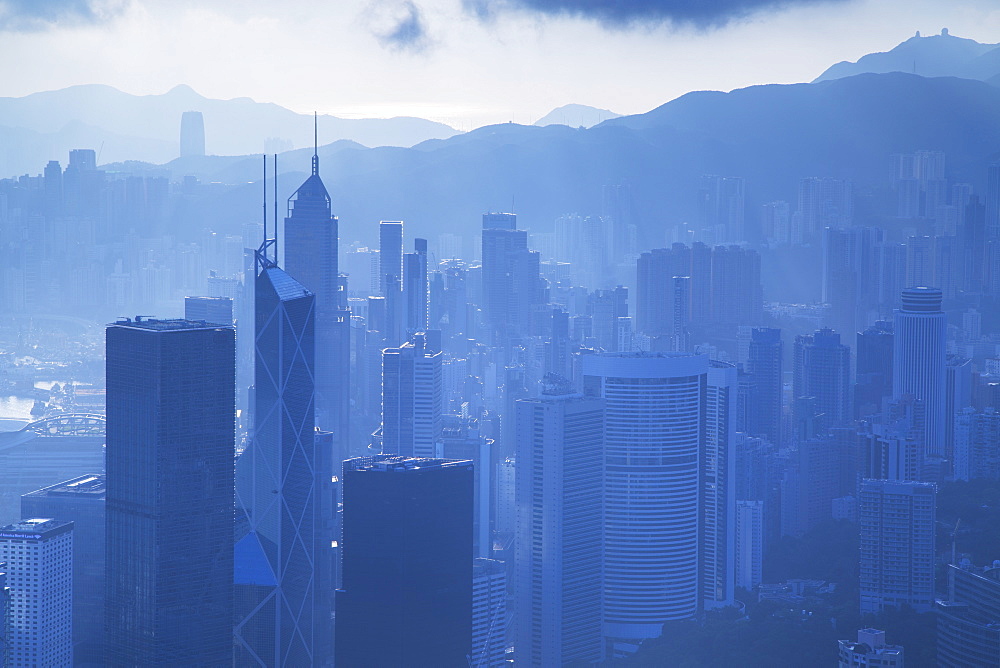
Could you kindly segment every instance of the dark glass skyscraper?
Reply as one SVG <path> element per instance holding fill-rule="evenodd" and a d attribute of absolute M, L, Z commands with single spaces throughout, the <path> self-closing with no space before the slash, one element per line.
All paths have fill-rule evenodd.
<path fill-rule="evenodd" d="M 235 402 L 235 336 L 233 328 L 183 320 L 142 320 L 138 318 L 110 324 L 106 333 L 107 408 L 106 609 L 107 666 L 218 666 L 230 664 L 232 657 L 233 471 Z"/>
<path fill-rule="evenodd" d="M 344 462 L 343 568 L 342 587 L 337 593 L 337 666 L 400 666 L 442 668 L 469 666 L 472 631 L 472 555 L 473 464 L 469 461 L 380 456 L 354 459 Z"/>
<path fill-rule="evenodd" d="M 323 472 L 318 464 L 329 461 L 318 453 L 314 417 L 315 321 L 317 308 L 315 296 L 262 253 L 258 252 L 255 286 L 256 357 L 255 376 L 255 431 L 252 441 L 237 462 L 239 520 L 249 529 L 236 545 L 236 666 L 320 666 L 329 658 L 332 627 L 329 608 L 316 590 L 317 570 L 330 567 L 332 534 L 318 516 L 317 487 Z"/>

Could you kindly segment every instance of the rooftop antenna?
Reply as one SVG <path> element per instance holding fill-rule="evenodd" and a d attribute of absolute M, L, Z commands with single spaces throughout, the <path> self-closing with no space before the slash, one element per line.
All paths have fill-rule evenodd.
<path fill-rule="evenodd" d="M 275 262 L 278 262 L 278 244 L 277 240 L 278 236 L 278 167 L 277 168 L 278 153 L 274 154 L 273 167 L 274 209 L 274 226 L 275 230 L 274 237 L 274 246 Z"/>
<path fill-rule="evenodd" d="M 312 175 L 318 175 L 319 166 L 318 151 L 318 115 L 316 111 L 314 111 L 314 154 L 312 160 Z"/>
<path fill-rule="evenodd" d="M 263 196 L 263 224 L 264 228 L 263 241 L 265 245 L 268 239 L 267 232 L 267 215 L 266 198 L 267 194 L 266 181 L 266 153 L 263 156 L 263 176 L 262 180 Z M 266 257 L 266 248 L 264 248 L 265 259 Z"/>

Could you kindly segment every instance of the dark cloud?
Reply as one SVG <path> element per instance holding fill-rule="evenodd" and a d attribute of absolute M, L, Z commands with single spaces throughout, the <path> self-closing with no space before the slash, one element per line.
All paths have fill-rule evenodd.
<path fill-rule="evenodd" d="M 397 50 L 414 51 L 423 51 L 428 45 L 429 41 L 426 23 L 421 9 L 411 0 L 402 0 L 401 2 L 387 3 L 381 3 L 377 11 L 379 17 L 377 21 L 382 26 L 372 29 L 375 35 L 381 44 L 385 47 Z"/>
<path fill-rule="evenodd" d="M 122 2 L 103 0 L 0 0 L 0 31 L 15 32 L 25 32 L 43 30 L 60 25 L 68 25 L 86 23 L 96 23 L 111 17 L 122 9 Z"/>
<path fill-rule="evenodd" d="M 523 10 L 552 15 L 565 15 L 589 18 L 611 27 L 628 27 L 640 24 L 655 24 L 664 23 L 687 24 L 705 28 L 723 25 L 734 19 L 740 19 L 762 10 L 774 10 L 792 6 L 824 4 L 848 0 L 463 0 L 466 9 L 486 21 L 507 10 Z"/>

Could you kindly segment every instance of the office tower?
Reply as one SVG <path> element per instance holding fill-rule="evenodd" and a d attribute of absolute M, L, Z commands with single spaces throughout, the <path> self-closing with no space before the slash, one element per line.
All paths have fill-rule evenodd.
<path fill-rule="evenodd" d="M 704 444 L 706 387 L 709 364 L 707 356 L 672 353 L 607 353 L 583 357 L 584 396 L 604 398 L 607 429 L 605 437 L 605 537 L 604 636 L 631 642 L 660 636 L 663 622 L 691 618 L 701 607 L 699 504 L 701 479 L 700 458 Z"/>
<path fill-rule="evenodd" d="M 977 479 L 1000 480 L 1000 414 L 994 408 L 986 408 L 982 412 L 968 406 L 954 416 L 953 426 L 955 438 L 954 443 L 954 476 L 956 480 L 973 480 Z"/>
<path fill-rule="evenodd" d="M 772 328 L 754 328 L 751 333 L 747 370 L 750 377 L 751 390 L 748 400 L 748 421 L 747 430 L 752 435 L 766 438 L 772 443 L 778 445 L 782 444 L 782 353 L 781 330 Z"/>
<path fill-rule="evenodd" d="M 598 397 L 585 398 L 566 389 L 555 388 L 536 399 L 523 399 L 516 403 L 517 439 L 515 500 L 517 537 L 515 542 L 516 642 L 517 661 L 527 666 L 557 666 L 572 662 L 598 663 L 603 657 L 601 599 L 603 530 L 599 519 L 603 511 L 604 401 Z"/>
<path fill-rule="evenodd" d="M 834 329 L 846 332 L 855 332 L 857 324 L 867 321 L 869 312 L 877 312 L 879 304 L 878 285 L 878 259 L 877 250 L 884 239 L 883 229 L 871 227 L 857 227 L 846 229 L 827 227 L 823 233 L 822 300 L 830 306 L 826 322 Z"/>
<path fill-rule="evenodd" d="M 63 204 L 63 175 L 61 166 L 59 162 L 51 159 L 47 164 L 44 170 L 44 188 L 43 192 L 44 200 L 44 210 L 45 215 L 51 218 L 62 214 Z"/>
<path fill-rule="evenodd" d="M 723 177 L 707 175 L 701 177 L 701 187 L 699 191 L 699 203 L 700 223 L 703 229 L 713 230 L 717 241 L 738 242 L 747 240 L 745 225 L 745 180 L 741 177 Z M 721 229 L 721 234 L 714 231 Z"/>
<path fill-rule="evenodd" d="M 319 157 L 314 147 L 311 174 L 289 200 L 289 212 L 284 221 L 284 268 L 288 275 L 315 296 L 315 313 L 313 317 L 315 337 L 315 362 L 313 368 L 315 388 L 315 423 L 322 429 L 333 432 L 337 451 L 335 459 L 346 458 L 349 436 L 350 312 L 347 307 L 345 292 L 340 289 L 338 251 L 339 245 L 338 218 L 332 214 L 330 197 L 319 174 Z"/>
<path fill-rule="evenodd" d="M 850 347 L 840 344 L 840 335 L 827 327 L 816 331 L 813 335 L 801 335 L 796 337 L 794 355 L 795 365 L 793 371 L 793 398 L 812 397 L 815 401 L 815 414 L 819 416 L 816 426 L 820 434 L 832 427 L 843 425 L 852 420 L 850 375 Z"/>
<path fill-rule="evenodd" d="M 73 522 L 73 555 L 72 632 L 75 665 L 103 665 L 105 563 L 105 477 L 102 473 L 80 477 L 21 496 L 21 518 L 51 517 Z"/>
<path fill-rule="evenodd" d="M 183 320 L 146 320 L 139 317 L 110 324 L 106 332 L 107 400 L 106 495 L 106 661 L 113 665 L 220 665 L 231 662 L 233 597 L 230 578 L 233 550 L 235 375 L 235 334 L 233 328 Z"/>
<path fill-rule="evenodd" d="M 472 462 L 379 455 L 345 460 L 343 480 L 343 521 L 342 586 L 337 592 L 336 638 L 336 664 L 342 666 L 467 666 L 471 649 L 473 598 L 472 514 L 473 470 Z"/>
<path fill-rule="evenodd" d="M 486 322 L 494 337 L 506 337 L 527 335 L 529 326 L 529 315 L 534 305 L 545 303 L 542 281 L 539 275 L 539 256 L 537 252 L 528 250 L 526 230 L 516 230 L 516 216 L 512 214 L 489 213 L 483 215 L 482 248 L 482 264 L 483 308 Z"/>
<path fill-rule="evenodd" d="M 823 229 L 827 227 L 840 228 L 849 227 L 853 220 L 853 184 L 849 181 L 833 178 L 808 177 L 800 180 L 798 192 L 798 211 L 802 218 L 803 234 L 804 240 L 818 240 Z"/>
<path fill-rule="evenodd" d="M 976 568 L 964 558 L 960 564 L 948 564 L 947 569 L 948 580 L 947 599 L 936 601 L 935 609 L 937 620 L 937 665 L 946 668 L 956 668 L 968 666 L 991 666 L 1000 665 L 1000 563 L 994 561 L 990 567 Z"/>
<path fill-rule="evenodd" d="M 985 236 L 988 241 L 1000 238 L 1000 163 L 993 163 L 988 166 L 987 175 L 987 186 L 985 196 Z"/>
<path fill-rule="evenodd" d="M 315 296 L 266 256 L 272 240 L 258 251 L 255 290 L 256 333 L 255 436 L 237 461 L 238 515 L 248 530 L 237 542 L 235 578 L 237 602 L 236 631 L 236 665 L 297 666 L 323 665 L 330 655 L 331 620 L 327 592 L 317 591 L 323 573 L 332 572 L 333 517 L 320 517 L 321 503 L 317 497 L 328 492 L 326 484 L 333 474 L 322 465 L 333 466 L 328 454 L 321 453 L 314 424 L 315 319 L 317 310 Z"/>
<path fill-rule="evenodd" d="M 892 324 L 885 321 L 879 321 L 857 334 L 855 379 L 854 414 L 856 419 L 876 414 L 881 408 L 883 399 L 892 396 L 892 379 L 893 341 Z"/>
<path fill-rule="evenodd" d="M 428 267 L 427 240 L 418 238 L 414 240 L 416 252 L 404 254 L 403 259 L 403 294 L 405 302 L 406 333 L 423 332 L 428 328 Z"/>
<path fill-rule="evenodd" d="M 707 608 L 720 607 L 733 605 L 735 598 L 735 499 L 735 462 L 736 408 L 738 388 L 738 371 L 734 364 L 711 360 L 707 375 L 705 402 L 705 421 L 703 441 L 699 457 L 701 481 L 700 520 L 701 547 L 699 556 L 703 605 Z"/>
<path fill-rule="evenodd" d="M 390 288 L 401 289 L 403 274 L 403 221 L 380 221 L 379 226 L 380 293 L 388 298 L 388 292 Z"/>
<path fill-rule="evenodd" d="M 182 113 L 180 133 L 180 157 L 202 156 L 206 155 L 204 120 L 201 111 L 187 111 Z"/>
<path fill-rule="evenodd" d="M 908 605 L 918 612 L 930 611 L 934 598 L 936 486 L 931 483 L 864 479 L 861 484 L 859 498 L 860 544 L 860 609 L 862 614 L 876 614 L 884 610 Z"/>
<path fill-rule="evenodd" d="M 838 668 L 867 668 L 871 667 L 888 668 L 904 668 L 904 647 L 885 644 L 885 631 L 867 628 L 857 631 L 857 642 L 846 640 L 838 640 L 839 657 L 838 662 Z"/>
<path fill-rule="evenodd" d="M 54 666 L 70 666 L 74 663 L 72 635 L 73 553 L 73 523 L 51 519 L 29 519 L 0 528 L 0 564 L 5 563 L 10 599 L 10 625 L 7 640 L 7 667 Z"/>
<path fill-rule="evenodd" d="M 492 554 L 492 532 L 495 510 L 494 451 L 494 439 L 487 437 L 483 434 L 478 420 L 458 415 L 447 415 L 442 418 L 441 440 L 441 456 L 446 459 L 469 460 L 473 462 L 475 471 L 474 518 L 473 526 L 474 534 L 474 555 L 478 558 L 489 558 Z"/>
<path fill-rule="evenodd" d="M 906 287 L 906 248 L 904 244 L 885 242 L 877 246 L 876 253 L 878 265 L 878 291 L 879 313 L 880 317 L 886 318 L 891 314 L 892 310 L 900 306 L 902 290 Z"/>
<path fill-rule="evenodd" d="M 234 318 L 233 299 L 229 297 L 193 297 L 187 296 L 185 300 L 185 320 L 200 321 L 208 323 L 227 325 L 235 324 Z"/>
<path fill-rule="evenodd" d="M 483 558 L 476 558 L 473 565 L 473 594 L 471 666 L 482 668 L 506 668 L 506 628 L 507 622 L 506 595 L 506 565 L 501 561 Z"/>
<path fill-rule="evenodd" d="M 386 348 L 382 354 L 382 440 L 384 453 L 409 457 L 434 457 L 441 435 L 441 418 L 443 406 L 442 352 L 428 349 L 425 333 L 414 335 L 413 340 L 398 348 Z"/>
<path fill-rule="evenodd" d="M 10 647 L 9 644 L 11 624 L 11 596 L 10 589 L 7 585 L 7 564 L 0 562 L 0 666 L 9 666 L 8 656 Z"/>
<path fill-rule="evenodd" d="M 711 250 L 711 322 L 734 325 L 755 324 L 760 323 L 763 313 L 763 300 L 761 284 L 760 257 L 758 251 L 737 246 L 718 246 Z"/>
<path fill-rule="evenodd" d="M 926 404 L 925 442 L 926 455 L 941 456 L 945 455 L 946 383 L 946 317 L 942 309 L 942 295 L 940 289 L 924 287 L 912 287 L 902 291 L 902 307 L 896 310 L 894 320 L 893 397 L 898 400 L 909 394 Z"/>
<path fill-rule="evenodd" d="M 986 224 L 986 207 L 980 200 L 979 195 L 970 195 L 965 207 L 960 213 L 961 223 L 957 232 L 960 249 L 960 254 L 962 269 L 962 284 L 965 291 L 976 292 L 983 289 L 985 253 L 987 247 Z"/>
<path fill-rule="evenodd" d="M 762 582 L 763 541 L 764 533 L 764 502 L 759 500 L 737 500 L 736 505 L 735 538 L 735 586 L 750 591 Z"/>

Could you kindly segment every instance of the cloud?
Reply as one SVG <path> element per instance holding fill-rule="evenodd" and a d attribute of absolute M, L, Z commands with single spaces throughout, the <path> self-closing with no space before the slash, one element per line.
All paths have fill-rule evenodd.
<path fill-rule="evenodd" d="M 642 24 L 658 24 L 663 23 L 688 24 L 703 28 L 722 26 L 732 20 L 743 18 L 759 11 L 780 9 L 793 6 L 825 4 L 848 0 L 462 0 L 466 9 L 483 20 L 491 20 L 499 13 L 511 10 L 520 10 L 551 15 L 576 16 L 595 20 L 608 27 L 624 28 Z"/>
<path fill-rule="evenodd" d="M 64 25 L 95 24 L 109 19 L 120 13 L 124 8 L 124 1 L 120 0 L 0 0 L 0 32 L 33 32 Z"/>
<path fill-rule="evenodd" d="M 374 35 L 382 46 L 393 50 L 417 52 L 425 50 L 430 42 L 426 23 L 422 10 L 411 0 L 373 2 L 369 8 L 369 24 Z"/>

